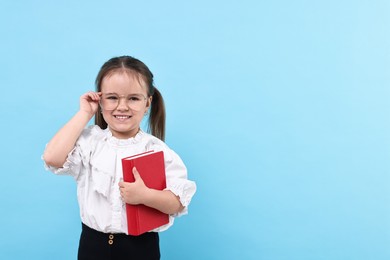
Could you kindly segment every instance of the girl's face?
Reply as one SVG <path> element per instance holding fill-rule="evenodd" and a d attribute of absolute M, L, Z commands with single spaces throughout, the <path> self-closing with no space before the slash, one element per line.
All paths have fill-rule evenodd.
<path fill-rule="evenodd" d="M 102 94 L 100 103 L 104 120 L 106 121 L 113 136 L 120 139 L 127 139 L 135 136 L 139 130 L 141 122 L 151 103 L 151 97 L 148 97 L 146 87 L 143 81 L 138 79 L 137 75 L 132 73 L 122 71 L 118 71 L 104 77 L 101 84 L 101 90 Z"/>

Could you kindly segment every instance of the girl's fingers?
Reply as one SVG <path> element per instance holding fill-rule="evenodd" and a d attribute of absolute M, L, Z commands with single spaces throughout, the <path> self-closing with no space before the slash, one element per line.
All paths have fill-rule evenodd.
<path fill-rule="evenodd" d="M 97 93 L 93 92 L 89 92 L 89 96 L 94 100 L 96 100 L 99 96 L 98 97 Z"/>
<path fill-rule="evenodd" d="M 100 96 L 101 94 L 91 91 L 89 92 L 86 93 L 86 94 L 90 99 L 94 101 L 98 101 L 100 100 Z"/>

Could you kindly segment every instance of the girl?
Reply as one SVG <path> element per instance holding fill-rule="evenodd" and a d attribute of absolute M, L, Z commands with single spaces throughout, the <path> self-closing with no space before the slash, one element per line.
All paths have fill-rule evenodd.
<path fill-rule="evenodd" d="M 160 93 L 153 85 L 153 75 L 146 65 L 139 60 L 129 56 L 111 58 L 102 67 L 96 78 L 96 92 L 89 92 L 81 96 L 79 110 L 68 123 L 59 130 L 47 145 L 43 157 L 46 168 L 57 174 L 67 174 L 73 176 L 77 183 L 77 193 L 82 223 L 82 231 L 79 244 L 78 259 L 160 259 L 158 232 L 168 229 L 173 223 L 174 217 L 186 214 L 189 203 L 196 190 L 195 183 L 188 180 L 186 168 L 179 156 L 163 142 L 165 133 L 165 109 L 163 99 Z M 121 159 L 133 155 L 151 150 L 164 151 L 167 188 L 162 191 L 150 189 L 145 185 L 136 168 L 132 170 L 136 181 L 132 183 L 123 182 Z M 127 235 L 125 203 L 136 205 L 141 204 L 154 208 L 169 215 L 169 223 L 156 229 L 138 236 Z M 140 129 L 140 123 L 149 110 L 148 130 L 151 134 L 146 133 Z M 93 116 L 95 116 L 95 125 L 86 127 Z"/>

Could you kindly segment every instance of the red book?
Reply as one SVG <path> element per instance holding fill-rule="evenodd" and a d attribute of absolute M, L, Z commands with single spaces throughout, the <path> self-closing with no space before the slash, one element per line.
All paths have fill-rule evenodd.
<path fill-rule="evenodd" d="M 166 187 L 165 164 L 163 151 L 154 152 L 153 151 L 143 153 L 128 157 L 122 159 L 123 176 L 125 182 L 135 182 L 132 170 L 134 166 L 138 171 L 146 186 L 153 189 L 160 190 L 164 190 Z M 126 204 L 126 209 L 128 229 L 128 234 L 136 236 L 152 230 L 168 223 L 169 221 L 169 215 L 153 208 L 148 207 L 144 205 L 134 205 Z"/>

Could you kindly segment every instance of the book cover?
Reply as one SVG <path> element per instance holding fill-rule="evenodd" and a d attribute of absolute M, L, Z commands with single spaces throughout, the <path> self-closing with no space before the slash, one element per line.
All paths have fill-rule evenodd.
<path fill-rule="evenodd" d="M 163 151 L 153 152 L 155 151 L 151 151 L 124 158 L 122 160 L 123 177 L 125 182 L 135 182 L 132 170 L 134 166 L 138 171 L 146 186 L 153 189 L 160 190 L 164 190 L 166 187 L 165 164 Z M 136 236 L 152 230 L 168 223 L 169 221 L 169 215 L 155 209 L 142 205 L 134 205 L 126 204 L 126 210 L 128 229 L 128 234 Z"/>

